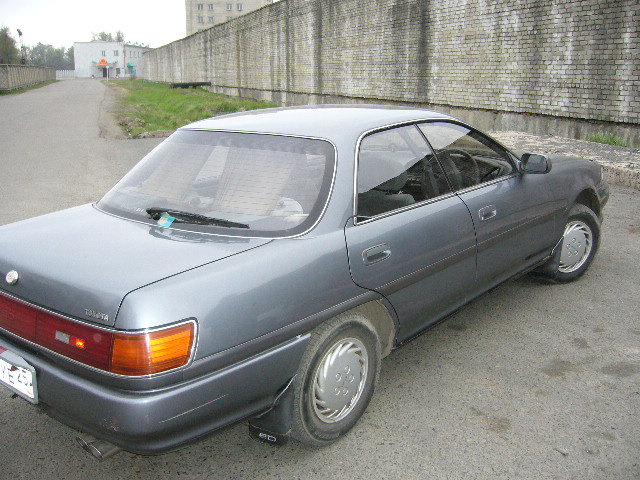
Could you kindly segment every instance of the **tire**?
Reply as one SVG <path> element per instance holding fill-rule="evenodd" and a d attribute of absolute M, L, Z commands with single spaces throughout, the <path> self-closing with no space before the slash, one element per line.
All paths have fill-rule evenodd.
<path fill-rule="evenodd" d="M 545 276 L 558 283 L 567 283 L 578 279 L 588 270 L 599 248 L 601 232 L 599 220 L 593 211 L 584 205 L 576 204 L 571 208 L 565 227 L 560 251 L 555 253 L 554 258 L 550 261 L 555 262 L 554 269 Z"/>
<path fill-rule="evenodd" d="M 302 443 L 313 446 L 326 446 L 348 432 L 357 422 L 366 409 L 373 394 L 378 378 L 381 360 L 381 344 L 375 329 L 363 316 L 356 314 L 343 314 L 320 325 L 312 333 L 310 342 L 304 354 L 294 382 L 294 405 L 292 415 L 292 437 Z"/>

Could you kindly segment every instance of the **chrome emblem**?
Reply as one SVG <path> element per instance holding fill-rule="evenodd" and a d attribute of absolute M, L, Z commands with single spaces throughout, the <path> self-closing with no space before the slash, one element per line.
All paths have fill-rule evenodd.
<path fill-rule="evenodd" d="M 89 309 L 85 309 L 85 314 L 90 317 L 100 320 L 109 322 L 109 318 L 108 314 Z"/>
<path fill-rule="evenodd" d="M 18 282 L 19 276 L 18 272 L 14 270 L 7 272 L 5 279 L 6 281 L 9 285 L 14 285 Z"/>

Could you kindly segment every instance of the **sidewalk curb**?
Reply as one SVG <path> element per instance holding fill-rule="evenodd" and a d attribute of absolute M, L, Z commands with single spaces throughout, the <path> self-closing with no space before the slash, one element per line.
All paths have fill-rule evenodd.
<path fill-rule="evenodd" d="M 601 162 L 597 162 L 602 166 L 604 177 L 608 183 L 627 186 L 640 191 L 640 170 L 633 170 L 617 167 L 613 165 Z"/>

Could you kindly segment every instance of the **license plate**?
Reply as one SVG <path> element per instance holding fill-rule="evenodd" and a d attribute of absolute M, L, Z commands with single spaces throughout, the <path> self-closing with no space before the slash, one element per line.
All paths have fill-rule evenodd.
<path fill-rule="evenodd" d="M 0 382 L 6 386 L 12 391 L 33 403 L 38 403 L 35 369 L 21 358 L 17 355 L 0 347 Z"/>

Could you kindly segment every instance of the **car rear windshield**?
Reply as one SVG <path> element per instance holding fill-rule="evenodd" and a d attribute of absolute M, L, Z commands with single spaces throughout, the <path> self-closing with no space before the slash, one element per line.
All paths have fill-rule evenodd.
<path fill-rule="evenodd" d="M 226 235 L 275 237 L 295 235 L 304 232 L 315 224 L 324 209 L 330 189 L 335 165 L 335 154 L 333 145 L 323 140 L 274 135 L 184 130 L 175 133 L 152 151 L 111 190 L 97 203 L 97 207 L 105 212 L 148 223 L 157 227 Z"/>

